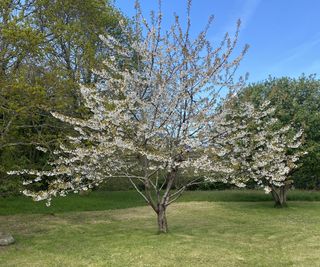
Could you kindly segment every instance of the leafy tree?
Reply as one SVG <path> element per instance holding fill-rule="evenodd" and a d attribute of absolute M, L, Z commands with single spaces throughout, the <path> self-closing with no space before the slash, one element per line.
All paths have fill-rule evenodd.
<path fill-rule="evenodd" d="M 308 153 L 300 159 L 301 166 L 289 175 L 294 181 L 294 187 L 306 189 L 320 189 L 320 98 L 320 82 L 314 75 L 308 76 L 302 76 L 296 79 L 287 77 L 281 78 L 270 78 L 263 82 L 250 85 L 243 90 L 240 95 L 240 101 L 251 101 L 257 106 L 267 100 L 276 108 L 275 115 L 279 120 L 282 125 L 292 124 L 295 129 L 302 127 L 304 130 L 304 134 L 305 138 L 302 149 Z"/>
<path fill-rule="evenodd" d="M 229 175 L 229 180 L 239 185 L 244 187 L 248 182 L 253 181 L 259 186 L 263 188 L 267 194 L 271 192 L 275 202 L 275 206 L 280 207 L 286 206 L 286 194 L 291 185 L 291 181 L 289 175 L 298 167 L 297 162 L 304 152 L 295 149 L 301 147 L 303 131 L 291 129 L 290 125 L 285 126 L 278 123 L 279 121 L 274 117 L 275 108 L 271 107 L 269 101 L 262 103 L 259 107 L 255 107 L 250 103 L 241 103 L 236 97 L 222 108 L 222 112 L 218 115 L 217 126 L 213 132 L 213 136 L 220 136 L 221 138 L 215 138 L 213 145 L 222 152 L 223 160 L 227 166 L 233 170 Z"/>
<path fill-rule="evenodd" d="M 190 38 L 190 2 L 189 0 L 187 29 L 183 31 L 179 18 L 175 16 L 175 24 L 165 33 L 161 27 L 162 15 L 160 11 L 157 17 L 153 14 L 150 23 L 146 22 L 141 13 L 139 5 L 136 6 L 137 12 L 133 29 L 121 23 L 122 29 L 131 45 L 124 46 L 110 35 L 101 38 L 112 53 L 105 59 L 106 69 L 97 73 L 101 80 L 95 87 L 87 86 L 81 87 L 81 93 L 91 114 L 89 118 L 81 119 L 77 117 L 53 113 L 56 118 L 68 123 L 78 132 L 78 136 L 69 136 L 70 143 L 61 145 L 56 153 L 58 157 L 50 163 L 53 168 L 48 171 L 22 170 L 11 173 L 36 176 L 24 183 L 31 186 L 45 179 L 48 183 L 47 190 L 36 191 L 32 190 L 25 190 L 25 194 L 31 196 L 36 200 L 47 200 L 48 205 L 52 197 L 70 192 L 76 192 L 97 186 L 109 177 L 127 178 L 157 215 L 159 232 L 167 232 L 168 228 L 166 215 L 167 207 L 179 197 L 187 187 L 199 181 L 199 179 L 184 181 L 176 191 L 172 189 L 179 175 L 186 173 L 196 175 L 203 173 L 210 175 L 217 171 L 228 171 L 215 160 L 218 156 L 216 151 L 207 146 L 218 101 L 219 90 L 223 87 L 233 92 L 244 80 L 234 83 L 232 77 L 247 48 L 234 58 L 232 53 L 236 45 L 239 27 L 233 39 L 226 35 L 219 47 L 213 48 L 206 37 L 211 22 L 210 18 L 207 28 L 194 39 Z M 139 183 L 145 187 L 141 190 Z"/>
<path fill-rule="evenodd" d="M 1 182 L 0 187 L 2 193 L 11 183 L 10 190 L 16 185 L 14 179 L 10 179 L 11 181 L 7 182 L 8 177 L 4 174 L 6 169 L 10 167 L 15 166 L 14 163 L 23 165 L 26 161 L 26 154 L 15 147 L 18 143 L 21 145 L 25 143 L 26 136 L 29 128 L 24 133 L 18 125 L 25 125 L 27 120 L 33 122 L 33 115 L 43 96 L 43 90 L 37 86 L 33 86 L 28 78 L 28 69 L 27 64 L 32 59 L 36 59 L 41 52 L 39 48 L 42 41 L 42 37 L 36 30 L 32 28 L 29 20 L 27 19 L 30 14 L 24 7 L 30 5 L 31 1 L 11 1 L 7 0 L 0 3 L 0 106 L 0 163 Z"/>
<path fill-rule="evenodd" d="M 70 131 L 70 127 L 54 119 L 50 114 L 50 110 L 62 111 L 66 114 L 76 114 L 84 116 L 87 112 L 83 107 L 79 93 L 79 82 L 89 84 L 95 82 L 97 76 L 92 72 L 93 68 L 100 67 L 105 56 L 108 52 L 99 38 L 99 34 L 109 33 L 120 41 L 125 42 L 117 25 L 119 20 L 125 18 L 108 1 L 100 0 L 24 0 L 5 0 L 0 2 L 0 135 L 0 187 L 2 193 L 19 190 L 16 179 L 5 174 L 7 170 L 21 166 L 39 167 L 47 160 L 47 156 L 35 149 L 38 144 L 53 149 Z"/>

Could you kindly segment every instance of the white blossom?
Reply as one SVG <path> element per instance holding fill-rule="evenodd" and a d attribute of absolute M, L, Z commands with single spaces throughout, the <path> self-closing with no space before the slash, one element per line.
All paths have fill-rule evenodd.
<path fill-rule="evenodd" d="M 233 75 L 246 51 L 247 45 L 237 56 L 233 55 L 238 37 L 240 21 L 234 36 L 226 35 L 218 47 L 213 46 L 206 37 L 212 19 L 209 20 L 208 25 L 196 38 L 192 39 L 188 27 L 185 32 L 177 16 L 172 28 L 165 32 L 161 27 L 162 16 L 160 12 L 150 23 L 145 20 L 137 3 L 137 14 L 134 28 L 121 22 L 122 37 L 127 39 L 130 45 L 122 45 L 120 41 L 109 35 L 99 36 L 110 53 L 104 61 L 105 69 L 94 71 L 100 82 L 93 86 L 81 86 L 80 91 L 86 107 L 92 115 L 88 118 L 78 118 L 52 112 L 54 117 L 70 125 L 77 134 L 69 137 L 68 142 L 61 144 L 60 148 L 54 151 L 55 158 L 50 164 L 53 169 L 46 171 L 25 170 L 12 172 L 10 174 L 27 174 L 35 178 L 33 182 L 45 180 L 48 185 L 48 190 L 37 192 L 24 192 L 36 200 L 50 199 L 54 196 L 87 189 L 99 185 L 110 177 L 128 178 L 139 192 L 154 209 L 169 205 L 191 182 L 182 185 L 177 194 L 170 192 L 179 173 L 186 173 L 191 176 L 198 175 L 210 177 L 213 173 L 222 172 L 229 174 L 233 171 L 232 167 L 224 165 L 220 159 L 226 156 L 230 149 L 214 143 L 211 138 L 212 128 L 220 127 L 216 117 L 218 102 L 222 100 L 219 93 L 222 88 L 231 95 L 245 83 L 241 76 L 237 82 Z M 237 139 L 246 137 L 245 128 L 237 132 Z M 137 186 L 137 182 L 144 183 L 146 193 L 141 192 Z M 159 197 L 155 200 L 152 196 L 151 190 Z M 253 112 L 251 105 L 247 112 Z M 189 0 L 188 15 L 191 2 Z"/>
<path fill-rule="evenodd" d="M 219 147 L 220 151 L 226 151 L 224 154 L 224 164 L 234 170 L 229 176 L 230 181 L 237 185 L 242 185 L 246 183 L 250 180 L 254 180 L 268 192 L 287 185 L 288 183 L 290 172 L 298 166 L 296 163 L 304 153 L 298 149 L 302 144 L 303 129 L 299 129 L 293 136 L 291 133 L 295 131 L 289 124 L 281 128 L 277 127 L 278 121 L 274 116 L 275 112 L 274 108 L 270 107 L 270 102 L 263 103 L 260 107 L 256 108 L 250 103 L 243 103 L 236 106 L 234 101 L 232 106 L 228 107 L 231 103 L 225 104 L 221 109 L 221 113 L 216 118 L 215 124 L 217 125 L 212 134 L 213 138 L 212 142 Z M 235 101 L 238 99 L 234 98 L 231 100 Z"/>

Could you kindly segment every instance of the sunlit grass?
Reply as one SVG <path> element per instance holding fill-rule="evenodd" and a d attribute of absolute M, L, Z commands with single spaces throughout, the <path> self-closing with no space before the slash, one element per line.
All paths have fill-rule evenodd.
<path fill-rule="evenodd" d="M 13 246 L 0 248 L 0 266 L 7 266 L 317 266 L 320 261 L 320 202 L 291 202 L 289 208 L 283 209 L 274 209 L 270 202 L 198 202 L 177 203 L 170 207 L 168 213 L 170 233 L 166 235 L 157 235 L 156 230 L 156 222 L 155 215 L 149 207 L 139 207 L 124 209 L 101 211 L 59 213 L 54 215 L 46 214 L 25 214 L 5 216 L 0 217 L 0 226 L 14 235 L 17 241 Z"/>

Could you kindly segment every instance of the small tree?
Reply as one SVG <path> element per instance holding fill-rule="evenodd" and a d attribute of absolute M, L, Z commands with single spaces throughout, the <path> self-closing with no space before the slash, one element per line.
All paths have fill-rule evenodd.
<path fill-rule="evenodd" d="M 61 114 L 53 113 L 55 117 L 70 124 L 79 134 L 75 136 L 70 136 L 70 144 L 61 145 L 60 151 L 56 151 L 58 158 L 51 163 L 53 168 L 48 171 L 38 171 L 22 170 L 19 174 L 35 175 L 36 178 L 25 182 L 33 184 L 45 177 L 52 177 L 47 186 L 47 190 L 38 191 L 24 190 L 25 194 L 31 196 L 36 200 L 46 199 L 49 204 L 52 197 L 97 186 L 109 177 L 127 177 L 133 186 L 157 214 L 159 232 L 168 232 L 166 213 L 167 207 L 179 197 L 187 187 L 200 181 L 199 179 L 187 180 L 180 187 L 173 191 L 178 175 L 220 172 L 231 171 L 213 160 L 219 156 L 215 152 L 208 153 L 208 144 L 220 91 L 224 88 L 232 93 L 244 83 L 241 77 L 238 82 L 233 82 L 233 75 L 246 51 L 247 45 L 235 59 L 231 58 L 236 45 L 240 23 L 233 39 L 227 33 L 219 47 L 213 48 L 205 36 L 213 19 L 210 19 L 206 28 L 193 40 L 190 35 L 190 9 L 191 1 L 189 1 L 187 26 L 184 32 L 177 15 L 171 28 L 167 31 L 161 30 L 162 12 L 155 16 L 152 12 L 150 24 L 145 20 L 137 3 L 136 7 L 137 11 L 133 29 L 122 23 L 123 31 L 131 42 L 131 47 L 124 47 L 116 40 L 110 36 L 102 37 L 103 41 L 113 54 L 105 60 L 106 69 L 98 72 L 100 82 L 94 87 L 81 87 L 81 92 L 86 106 L 91 112 L 92 116 L 87 119 L 72 118 Z M 139 183 L 143 184 L 142 190 Z"/>
<path fill-rule="evenodd" d="M 281 77 L 283 78 L 272 78 L 270 77 L 262 82 L 250 85 L 242 89 L 239 97 L 241 102 L 250 101 L 257 106 L 267 100 L 276 108 L 275 115 L 283 126 L 289 123 L 296 127 L 303 126 L 305 137 L 302 149 L 309 153 L 299 161 L 299 168 L 291 176 L 296 188 L 309 189 L 315 190 L 320 189 L 320 119 L 320 80 L 314 75 L 307 76 L 303 75 L 297 78 Z"/>
<path fill-rule="evenodd" d="M 275 206 L 280 207 L 286 206 L 286 192 L 291 186 L 290 175 L 297 166 L 297 162 L 304 152 L 294 150 L 299 148 L 302 142 L 303 131 L 300 129 L 297 131 L 289 126 L 281 127 L 278 121 L 275 117 L 275 108 L 271 107 L 269 102 L 264 102 L 260 107 L 256 108 L 250 103 L 242 103 L 237 105 L 233 103 L 223 108 L 219 116 L 217 127 L 215 127 L 214 136 L 224 137 L 219 139 L 215 138 L 215 146 L 225 152 L 224 163 L 234 170 L 229 176 L 230 182 L 236 183 L 245 186 L 246 183 L 251 180 L 255 181 L 259 186 L 263 187 L 266 193 L 271 193 L 275 202 Z"/>

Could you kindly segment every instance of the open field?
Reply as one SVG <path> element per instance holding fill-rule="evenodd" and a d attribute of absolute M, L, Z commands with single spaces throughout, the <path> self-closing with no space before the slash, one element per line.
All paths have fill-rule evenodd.
<path fill-rule="evenodd" d="M 112 192 L 113 202 L 107 198 L 104 203 L 106 210 L 99 210 L 103 205 L 99 201 L 101 192 L 82 197 L 75 196 L 54 202 L 49 214 L 40 209 L 31 210 L 31 203 L 25 202 L 24 213 L 30 214 L 21 214 L 23 209 L 14 208 L 17 214 L 13 215 L 8 204 L 9 199 L 1 202 L 1 214 L 10 214 L 0 216 L 0 227 L 11 232 L 17 240 L 16 244 L 8 247 L 0 247 L 0 266 L 198 266 L 320 266 L 320 202 L 302 201 L 291 201 L 287 209 L 273 209 L 272 202 L 260 200 L 266 196 L 255 191 L 257 201 L 248 201 L 248 191 L 226 192 L 189 192 L 180 202 L 169 207 L 168 214 L 170 233 L 166 235 L 156 235 L 156 216 L 149 207 L 145 207 L 139 199 L 127 196 L 135 192 L 125 193 Z M 87 208 L 85 202 L 92 205 L 96 202 L 97 211 L 82 211 Z M 11 198 L 11 205 L 15 200 L 23 206 L 22 198 Z M 297 191 L 295 198 L 302 197 L 303 193 Z M 116 200 L 123 199 L 117 207 Z M 63 205 L 69 200 L 69 207 Z M 31 214 L 38 210 L 39 214 Z M 291 198 L 295 197 L 291 192 Z"/>

